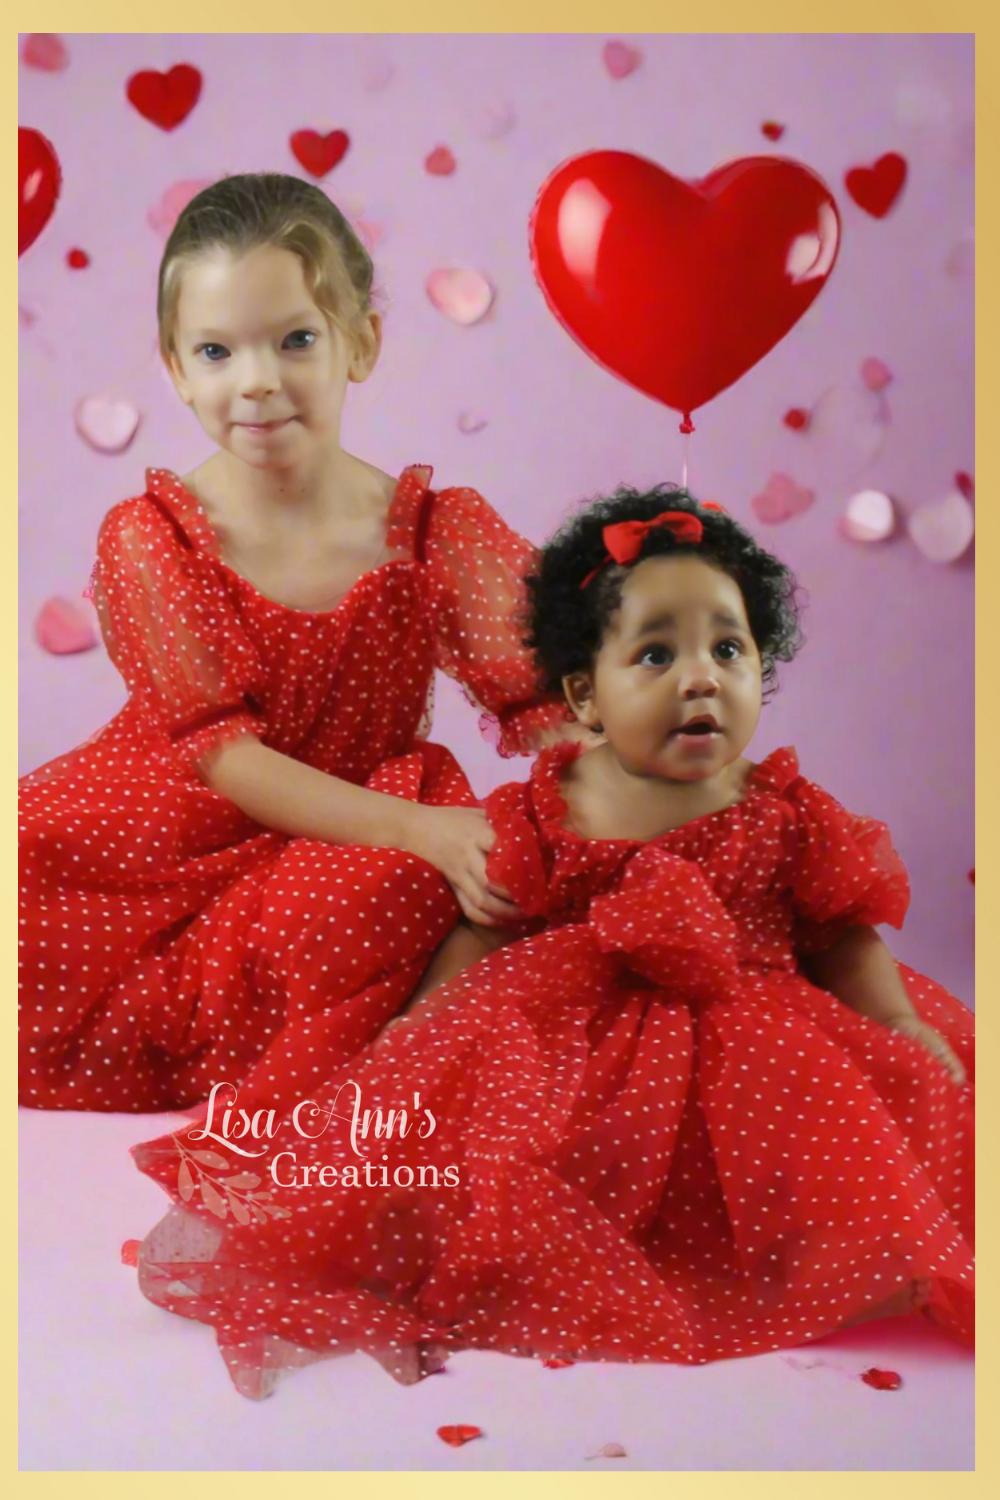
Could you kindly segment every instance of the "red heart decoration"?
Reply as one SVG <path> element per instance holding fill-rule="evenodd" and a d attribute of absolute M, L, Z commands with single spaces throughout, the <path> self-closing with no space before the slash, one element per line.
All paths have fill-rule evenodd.
<path fill-rule="evenodd" d="M 22 50 L 21 57 L 25 65 L 41 71 L 50 72 L 62 71 L 68 66 L 69 58 L 65 45 L 58 34 L 29 34 Z"/>
<path fill-rule="evenodd" d="M 456 169 L 456 160 L 450 149 L 446 146 L 437 146 L 425 159 L 424 166 L 429 175 L 447 176 L 453 174 Z"/>
<path fill-rule="evenodd" d="M 447 1444 L 454 1447 L 459 1447 L 470 1441 L 483 1435 L 482 1430 L 478 1426 L 464 1425 L 450 1425 L 437 1428 L 437 1435 Z"/>
<path fill-rule="evenodd" d="M 290 138 L 290 147 L 300 165 L 314 177 L 321 178 L 334 168 L 344 157 L 350 145 L 350 138 L 344 130 L 335 130 L 324 136 L 311 129 L 303 129 L 293 133 Z"/>
<path fill-rule="evenodd" d="M 898 197 L 905 183 L 907 175 L 907 163 L 899 153 L 886 153 L 871 167 L 854 167 L 845 174 L 845 186 L 852 199 L 863 209 L 874 217 L 881 219 L 886 216 Z"/>
<path fill-rule="evenodd" d="M 836 260 L 841 229 L 833 196 L 815 173 L 791 160 L 770 156 L 733 161 L 698 181 L 681 180 L 654 163 L 623 151 L 596 151 L 563 162 L 543 185 L 532 212 L 530 234 L 534 271 L 551 311 L 594 360 L 618 377 L 671 408 L 688 414 L 730 386 L 758 361 L 794 326 L 821 290 Z"/>
<path fill-rule="evenodd" d="M 71 269 L 82 269 L 87 268 L 90 264 L 90 256 L 86 251 L 80 248 L 73 248 L 67 253 L 66 260 Z"/>
<path fill-rule="evenodd" d="M 902 1384 L 901 1376 L 897 1372 L 876 1367 L 871 1367 L 862 1373 L 861 1378 L 865 1383 L 878 1390 L 898 1390 Z"/>
<path fill-rule="evenodd" d="M 18 127 L 18 253 L 19 257 L 34 243 L 52 216 L 61 188 L 62 176 L 60 164 L 53 145 L 39 132 L 30 128 Z"/>
<path fill-rule="evenodd" d="M 137 1266 L 138 1262 L 138 1253 L 142 1242 L 134 1237 L 123 1242 L 120 1253 L 122 1264 L 130 1266 Z"/>
<path fill-rule="evenodd" d="M 782 138 L 785 131 L 785 126 L 777 122 L 768 120 L 761 124 L 761 133 L 768 139 L 775 142 Z"/>
<path fill-rule="evenodd" d="M 806 409 L 800 408 L 793 408 L 786 411 L 782 420 L 787 427 L 794 431 L 802 431 L 808 427 L 810 415 Z"/>
<path fill-rule="evenodd" d="M 166 131 L 171 131 L 186 119 L 199 99 L 203 81 L 201 72 L 192 65 L 178 64 L 165 73 L 154 70 L 139 71 L 128 79 L 126 90 L 128 99 L 141 116 Z"/>

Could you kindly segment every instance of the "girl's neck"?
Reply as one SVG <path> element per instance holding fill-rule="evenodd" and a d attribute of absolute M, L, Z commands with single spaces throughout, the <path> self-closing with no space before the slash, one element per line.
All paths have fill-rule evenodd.
<path fill-rule="evenodd" d="M 221 449 L 189 476 L 188 484 L 211 515 L 224 524 L 239 515 L 245 520 L 286 518 L 290 522 L 314 523 L 323 520 L 356 520 L 383 506 L 395 483 L 389 476 L 343 450 L 338 444 L 309 462 L 289 469 L 267 470 L 254 468 Z"/>
<path fill-rule="evenodd" d="M 587 838 L 649 841 L 694 820 L 717 813 L 743 800 L 753 764 L 741 756 L 716 776 L 697 781 L 681 782 L 636 773 L 623 766 L 607 742 L 571 761 L 565 774 L 563 790 L 573 829 Z"/>

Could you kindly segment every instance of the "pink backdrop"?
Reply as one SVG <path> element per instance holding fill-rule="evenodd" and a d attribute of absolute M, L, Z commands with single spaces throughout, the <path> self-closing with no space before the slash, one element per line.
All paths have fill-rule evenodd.
<path fill-rule="evenodd" d="M 973 222 L 973 40 L 971 36 L 650 36 L 631 39 L 643 60 L 626 79 L 610 77 L 598 36 L 192 36 L 91 34 L 65 38 L 70 64 L 58 73 L 21 68 L 19 118 L 55 142 L 66 180 L 54 220 L 20 262 L 21 769 L 27 770 L 81 740 L 120 707 L 124 690 L 102 650 L 55 658 L 38 647 L 32 623 L 48 596 L 78 597 L 89 575 L 98 523 L 111 503 L 140 489 L 147 464 L 184 471 L 206 456 L 206 439 L 169 387 L 154 355 L 155 274 L 163 241 L 148 216 L 174 182 L 260 168 L 298 170 L 286 142 L 296 128 L 347 129 L 352 146 L 323 185 L 345 209 L 383 231 L 375 252 L 387 327 L 385 356 L 373 380 L 350 396 L 346 443 L 384 468 L 431 461 L 439 484 L 475 484 L 514 526 L 540 541 L 572 503 L 607 486 L 680 478 L 677 418 L 593 366 L 554 322 L 534 284 L 526 251 L 526 223 L 538 185 L 563 157 L 598 147 L 635 150 L 681 175 L 698 176 L 732 157 L 777 150 L 813 166 L 834 189 L 844 216 L 842 255 L 831 282 L 801 324 L 760 366 L 699 414 L 691 451 L 693 488 L 751 521 L 750 501 L 776 469 L 815 489 L 814 507 L 787 525 L 756 529 L 797 570 L 808 593 L 807 646 L 766 715 L 755 752 L 794 742 L 806 771 L 853 807 L 888 820 L 913 877 L 913 908 L 895 951 L 972 1001 L 973 732 L 971 555 L 951 567 L 929 564 L 906 537 L 866 549 L 840 539 L 836 521 L 850 493 L 871 485 L 892 493 L 904 514 L 949 492 L 956 470 L 973 470 L 973 281 L 966 262 Z M 139 117 L 124 96 L 132 72 L 195 63 L 206 79 L 200 103 L 171 134 Z M 423 281 L 434 267 L 452 264 L 482 269 L 499 289 L 491 317 L 472 329 L 451 325 L 428 302 Z M 450 687 L 440 692 L 435 736 L 453 746 L 481 792 L 528 766 L 498 760 L 478 736 L 474 715 Z M 98 393 L 138 405 L 143 421 L 130 449 L 115 458 L 91 451 L 73 430 L 77 401 Z M 878 222 L 844 193 L 843 172 L 889 151 L 906 155 L 910 178 L 893 212 Z M 892 370 L 880 426 L 857 372 L 869 355 Z M 826 392 L 820 429 L 796 435 L 780 421 L 789 406 L 811 407 Z M 422 161 L 438 144 L 450 146 L 458 166 L 451 177 L 429 176 Z M 788 127 L 778 147 L 759 133 L 768 118 Z M 92 257 L 86 270 L 69 269 L 65 255 L 78 246 Z M 458 430 L 462 411 L 487 419 L 474 435 Z M 505 110 L 513 117 L 505 133 L 487 133 Z"/>

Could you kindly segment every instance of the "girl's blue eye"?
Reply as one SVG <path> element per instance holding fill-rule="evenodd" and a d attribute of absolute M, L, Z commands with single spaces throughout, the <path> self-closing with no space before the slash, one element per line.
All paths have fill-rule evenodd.
<path fill-rule="evenodd" d="M 204 354 L 210 362 L 220 362 L 214 358 L 210 351 L 220 351 L 223 356 L 227 353 L 224 347 L 218 344 L 207 344 L 202 346 L 197 352 Z"/>
<path fill-rule="evenodd" d="M 717 655 L 724 661 L 732 661 L 738 659 L 742 654 L 742 647 L 740 642 L 734 639 L 728 639 L 719 643 L 715 649 Z"/>
<path fill-rule="evenodd" d="M 295 331 L 289 335 L 289 339 L 295 339 L 306 338 L 314 343 L 316 336 L 311 330 L 301 329 Z M 303 349 L 311 347 L 311 342 L 308 344 L 298 344 L 293 347 L 299 349 Z"/>
<path fill-rule="evenodd" d="M 317 336 L 312 330 L 300 329 L 293 332 L 286 337 L 286 344 L 293 340 L 309 340 L 304 343 L 297 342 L 291 345 L 294 353 L 310 348 L 315 341 Z M 195 352 L 204 356 L 211 363 L 217 363 L 228 354 L 228 350 L 220 344 L 214 343 L 210 343 L 200 346 Z"/>

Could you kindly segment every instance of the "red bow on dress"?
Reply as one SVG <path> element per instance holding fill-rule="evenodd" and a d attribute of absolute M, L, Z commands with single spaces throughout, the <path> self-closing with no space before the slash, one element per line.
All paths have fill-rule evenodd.
<path fill-rule="evenodd" d="M 703 524 L 696 515 L 685 511 L 667 511 L 648 521 L 626 521 L 605 527 L 602 532 L 602 538 L 608 550 L 608 556 L 579 584 L 582 590 L 611 560 L 621 564 L 632 563 L 639 555 L 648 532 L 662 526 L 668 527 L 679 543 L 700 543 L 703 536 Z M 721 506 L 706 501 L 703 508 L 722 511 Z"/>

